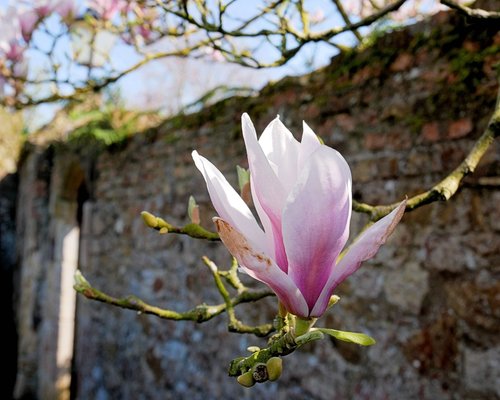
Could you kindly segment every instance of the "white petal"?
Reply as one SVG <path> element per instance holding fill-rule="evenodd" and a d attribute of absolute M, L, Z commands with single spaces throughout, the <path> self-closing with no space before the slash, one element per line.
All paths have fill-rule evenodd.
<path fill-rule="evenodd" d="M 261 208 L 256 208 L 262 221 L 268 218 L 271 224 L 273 232 L 274 242 L 282 240 L 281 227 L 281 214 L 285 201 L 286 193 L 257 139 L 255 129 L 248 115 L 243 113 L 242 120 L 242 127 L 247 153 L 252 182 L 252 193 L 254 200 L 254 204 L 259 204 Z M 275 243 L 275 248 L 278 249 L 283 246 Z M 285 271 L 287 266 L 280 265 Z M 266 213 L 263 216 L 262 212 Z"/>
<path fill-rule="evenodd" d="M 264 233 L 258 224 L 249 208 L 239 195 L 228 182 L 219 170 L 208 160 L 197 153 L 197 151 L 193 151 L 192 156 L 196 166 L 200 171 L 205 179 L 210 197 L 213 205 L 218 214 L 236 228 L 250 238 L 262 249 L 269 249 Z"/>
<path fill-rule="evenodd" d="M 303 133 L 301 142 L 300 147 L 299 160 L 298 167 L 298 171 L 301 171 L 305 163 L 310 156 L 317 148 L 321 146 L 321 144 L 318 138 L 311 128 L 303 121 Z"/>
<path fill-rule="evenodd" d="M 284 189 L 287 193 L 291 190 L 297 178 L 298 170 L 298 162 L 300 146 L 299 142 L 295 139 L 291 133 L 277 117 L 266 128 L 258 141 L 271 165 L 273 166 L 276 174 Z"/>

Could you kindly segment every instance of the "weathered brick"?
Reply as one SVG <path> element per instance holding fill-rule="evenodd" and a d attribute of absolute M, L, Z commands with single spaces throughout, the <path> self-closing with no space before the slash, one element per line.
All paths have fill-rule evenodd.
<path fill-rule="evenodd" d="M 390 65 L 389 69 L 393 72 L 400 72 L 408 69 L 413 65 L 414 57 L 412 54 L 408 53 L 403 53 L 399 54 L 395 61 Z"/>
<path fill-rule="evenodd" d="M 448 128 L 447 137 L 451 139 L 455 139 L 463 137 L 467 135 L 473 131 L 473 126 L 472 122 L 470 118 L 462 118 L 456 121 L 451 122 Z"/>
<path fill-rule="evenodd" d="M 431 142 L 435 142 L 439 140 L 440 139 L 440 135 L 439 124 L 436 122 L 430 122 L 423 125 L 421 132 L 421 136 L 424 141 Z"/>

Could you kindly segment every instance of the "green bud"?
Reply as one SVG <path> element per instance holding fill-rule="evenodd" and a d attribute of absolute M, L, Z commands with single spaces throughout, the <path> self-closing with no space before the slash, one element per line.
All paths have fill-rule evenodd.
<path fill-rule="evenodd" d="M 237 377 L 237 382 L 241 385 L 245 387 L 252 387 L 255 383 L 255 381 L 253 377 L 252 371 L 247 371 L 247 372 Z"/>
<path fill-rule="evenodd" d="M 337 303 L 340 299 L 340 297 L 336 295 L 332 295 L 329 300 L 328 307 L 328 308 L 331 307 Z"/>
<path fill-rule="evenodd" d="M 261 383 L 267 381 L 269 377 L 267 368 L 266 364 L 262 363 L 258 363 L 253 366 L 251 371 L 252 373 L 253 378 L 256 382 Z"/>
<path fill-rule="evenodd" d="M 273 381 L 277 380 L 281 375 L 282 373 L 282 359 L 279 357 L 273 357 L 268 360 L 266 364 L 268 375 L 268 376 L 269 381 Z"/>
<path fill-rule="evenodd" d="M 250 179 L 250 175 L 249 170 L 248 170 L 237 165 L 236 167 L 237 171 L 238 181 L 240 192 L 243 191 L 244 186 L 249 183 Z"/>
<path fill-rule="evenodd" d="M 248 348 L 247 346 L 247 351 L 250 351 L 248 352 L 253 353 L 257 352 L 261 350 L 260 347 L 256 346 L 249 346 Z"/>
<path fill-rule="evenodd" d="M 162 227 L 159 231 L 160 234 L 165 234 L 169 232 L 167 227 Z"/>
<path fill-rule="evenodd" d="M 190 196 L 188 203 L 188 214 L 190 219 L 193 224 L 199 224 L 200 222 L 199 206 L 197 204 L 194 197 Z"/>
<path fill-rule="evenodd" d="M 146 226 L 147 226 L 154 229 L 158 227 L 158 224 L 157 217 L 156 217 L 152 214 L 146 211 L 142 211 L 141 214 L 141 216 Z"/>

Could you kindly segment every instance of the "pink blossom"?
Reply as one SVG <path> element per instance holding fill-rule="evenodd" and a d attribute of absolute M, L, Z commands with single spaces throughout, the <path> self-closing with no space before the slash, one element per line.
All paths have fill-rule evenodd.
<path fill-rule="evenodd" d="M 25 48 L 14 41 L 10 42 L 8 47 L 6 48 L 4 53 L 6 58 L 7 59 L 15 63 L 16 63 L 22 60 L 24 51 L 25 51 Z"/>
<path fill-rule="evenodd" d="M 321 144 L 314 132 L 304 123 L 302 141 L 298 142 L 278 118 L 271 122 L 258 141 L 255 129 L 248 115 L 244 114 L 242 118 L 243 133 L 250 168 L 252 197 L 262 228 L 246 204 L 214 165 L 195 151 L 192 155 L 196 166 L 204 176 L 212 203 L 219 216 L 214 220 L 222 241 L 246 273 L 269 286 L 289 312 L 303 318 L 318 317 L 325 312 L 334 289 L 344 280 L 359 268 L 362 262 L 374 256 L 378 249 L 392 232 L 404 213 L 406 201 L 402 202 L 394 211 L 371 226 L 340 256 L 348 238 L 351 213 L 351 174 L 348 164 L 336 150 Z"/>
<path fill-rule="evenodd" d="M 54 11 L 59 14 L 62 19 L 65 20 L 69 20 L 73 19 L 76 15 L 78 10 L 78 5 L 75 0 L 59 0 L 54 6 Z"/>
<path fill-rule="evenodd" d="M 28 10 L 19 15 L 19 20 L 21 31 L 22 36 L 25 41 L 29 42 L 32 34 L 40 18 L 38 14 L 35 10 Z"/>
<path fill-rule="evenodd" d="M 15 7 L 9 6 L 3 13 L 0 9 L 0 48 L 1 56 L 5 57 L 8 61 L 17 62 L 22 59 L 25 48 L 20 45 L 21 34 L 21 30 L 18 11 Z"/>
<path fill-rule="evenodd" d="M 315 24 L 323 22 L 326 18 L 324 11 L 321 9 L 316 9 L 315 11 L 311 13 L 309 18 L 311 23 Z"/>
<path fill-rule="evenodd" d="M 89 8 L 90 8 L 97 12 L 102 19 L 107 20 L 111 20 L 116 14 L 126 10 L 128 10 L 129 5 L 127 1 L 123 0 L 89 0 L 88 3 Z"/>

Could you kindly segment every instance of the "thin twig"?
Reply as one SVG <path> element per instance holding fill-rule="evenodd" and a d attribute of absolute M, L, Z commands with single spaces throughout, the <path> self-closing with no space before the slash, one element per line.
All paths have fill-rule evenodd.
<path fill-rule="evenodd" d="M 407 202 L 406 211 L 410 211 L 418 208 L 424 205 L 437 201 L 447 201 L 456 193 L 463 178 L 474 171 L 483 156 L 493 142 L 500 134 L 500 88 L 499 91 L 496 105 L 492 116 L 485 131 L 478 139 L 464 160 L 447 176 L 429 190 L 409 198 Z M 369 214 L 371 220 L 375 221 L 383 217 L 392 211 L 399 203 L 395 203 L 388 205 L 371 205 L 364 203 L 353 201 L 353 210 L 359 212 Z"/>
<path fill-rule="evenodd" d="M 243 333 L 248 333 L 253 334 L 259 337 L 265 337 L 275 330 L 272 324 L 266 324 L 255 326 L 246 325 L 239 320 L 236 316 L 232 300 L 229 293 L 223 283 L 220 276 L 219 271 L 215 263 L 206 257 L 203 257 L 203 260 L 211 272 L 213 276 L 215 284 L 224 301 L 228 318 L 228 329 L 230 332 Z"/>
<path fill-rule="evenodd" d="M 471 18 L 478 19 L 482 20 L 489 19 L 493 20 L 500 19 L 500 11 L 487 11 L 482 9 L 478 9 L 467 7 L 450 0 L 441 0 L 442 4 L 447 6 L 458 11 L 463 14 Z"/>
<path fill-rule="evenodd" d="M 75 280 L 74 289 L 79 293 L 91 300 L 99 301 L 104 303 L 122 308 L 137 311 L 141 313 L 153 315 L 163 319 L 174 320 L 178 321 L 183 320 L 199 322 L 205 322 L 226 311 L 227 307 L 226 303 L 214 305 L 201 304 L 190 310 L 183 312 L 179 312 L 160 308 L 149 304 L 137 297 L 132 295 L 120 298 L 113 297 L 91 286 L 79 270 L 75 275 Z M 266 297 L 274 295 L 270 290 L 262 290 L 254 291 L 246 290 L 231 298 L 229 304 L 233 307 L 242 303 L 254 302 Z"/>

